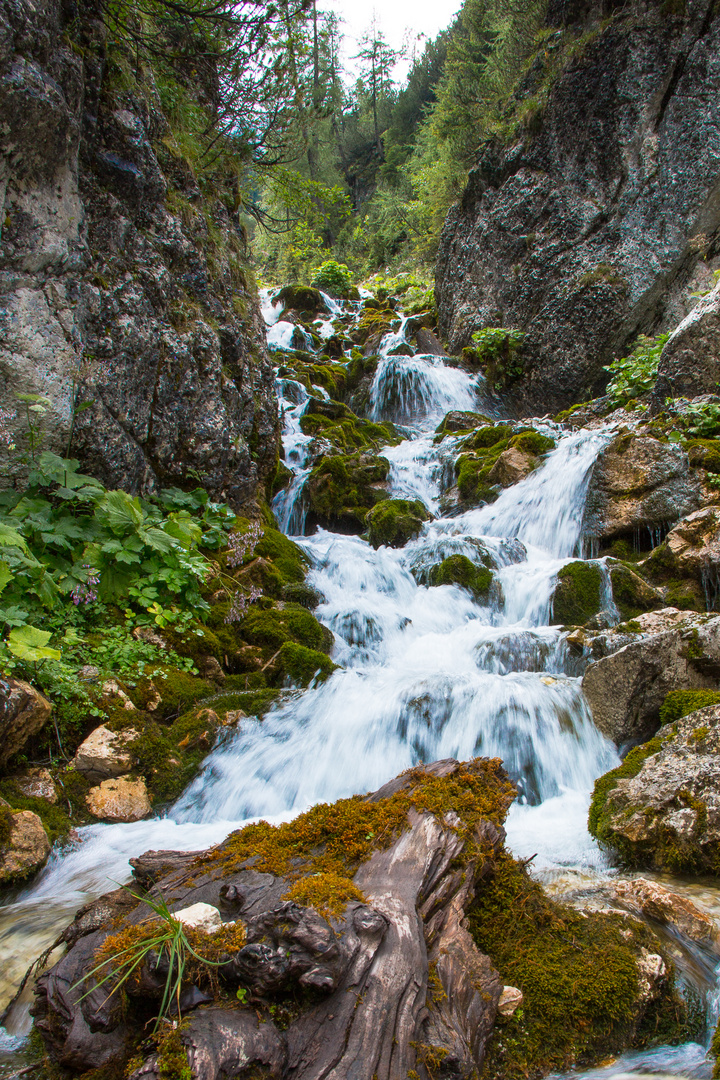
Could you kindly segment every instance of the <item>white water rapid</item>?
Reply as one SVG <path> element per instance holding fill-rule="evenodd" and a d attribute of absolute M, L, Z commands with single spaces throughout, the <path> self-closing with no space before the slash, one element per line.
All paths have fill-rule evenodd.
<path fill-rule="evenodd" d="M 582 695 L 579 670 L 559 628 L 549 625 L 551 595 L 558 569 L 581 552 L 581 526 L 589 473 L 608 433 L 582 431 L 570 434 L 546 424 L 559 443 L 539 468 L 487 506 L 449 517 L 436 516 L 404 549 L 374 548 L 360 538 L 323 531 L 305 537 L 304 483 L 311 467 L 312 439 L 301 432 L 300 421 L 310 395 L 300 383 L 287 376 L 277 380 L 284 425 L 285 460 L 295 477 L 273 506 L 281 527 L 303 547 L 313 565 L 307 581 L 325 598 L 315 614 L 337 637 L 333 658 L 341 667 L 323 684 L 292 694 L 261 720 L 249 719 L 207 757 L 201 772 L 166 817 L 130 825 L 94 826 L 80 830 L 81 841 L 66 854 L 55 853 L 37 881 L 0 912 L 0 946 L 15 978 L 66 922 L 79 904 L 129 877 L 128 858 L 151 848 L 197 849 L 215 843 L 248 818 L 287 819 L 319 801 L 371 790 L 412 765 L 445 757 L 501 757 L 521 793 L 508 818 L 508 846 L 519 857 L 536 856 L 533 866 L 545 881 L 596 880 L 607 872 L 605 859 L 585 829 L 589 795 L 595 778 L 619 762 L 615 748 L 594 727 Z M 434 445 L 432 432 L 448 409 L 473 409 L 496 415 L 497 404 L 483 398 L 479 381 L 435 356 L 395 354 L 405 343 L 404 326 L 385 339 L 370 394 L 370 417 L 408 425 L 409 438 L 387 451 L 393 495 L 421 499 L 435 516 L 452 468 L 454 436 Z M 633 1073 L 710 1076 L 704 1048 L 692 1044 L 676 1049 L 660 1048 L 590 1073 L 596 1079 Z M 496 583 L 485 606 L 455 585 L 429 587 L 429 568 L 454 552 L 496 569 Z M 296 348 L 300 335 L 267 300 L 265 310 L 271 344 L 280 349 Z M 27 1014 L 19 1009 L 4 1047 L 11 1050 L 27 1029 Z"/>

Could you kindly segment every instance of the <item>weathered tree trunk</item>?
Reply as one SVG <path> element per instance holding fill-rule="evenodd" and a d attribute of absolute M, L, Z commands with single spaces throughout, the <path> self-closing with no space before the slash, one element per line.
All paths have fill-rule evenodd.
<path fill-rule="evenodd" d="M 502 827 L 482 818 L 469 828 L 451 805 L 441 816 L 411 807 L 404 832 L 360 865 L 352 879 L 366 900 L 348 902 L 343 918 L 327 917 L 283 897 L 289 887 L 287 878 L 259 872 L 248 864 L 224 874 L 222 859 L 195 859 L 169 852 L 151 853 L 135 861 L 135 874 L 175 911 L 202 902 L 216 906 L 226 922 L 241 918 L 247 932 L 246 944 L 219 971 L 228 992 L 211 1000 L 192 986 L 182 996 L 192 1006 L 179 1032 L 194 1079 L 205 1080 L 241 1075 L 246 1067 L 259 1066 L 281 1080 L 405 1080 L 413 1072 L 426 1079 L 441 1061 L 443 1077 L 470 1077 L 480 1067 L 503 986 L 488 958 L 479 952 L 464 925 L 464 914 L 482 878 L 491 871 L 505 839 Z M 124 1011 L 104 986 L 80 1001 L 83 990 L 73 985 L 93 966 L 95 953 L 110 932 L 148 918 L 145 904 L 107 925 L 113 905 L 102 899 L 103 927 L 85 910 L 83 929 L 66 935 L 73 947 L 37 984 L 36 1022 L 55 1061 L 78 1072 L 107 1065 L 128 1053 L 139 1023 L 132 1015 L 141 991 L 129 989 L 130 1008 Z M 404 775 L 369 797 L 376 802 L 419 786 L 419 779 L 485 775 L 496 788 L 503 815 L 511 799 L 511 789 L 499 764 L 480 759 L 464 766 L 450 759 Z M 303 991 L 306 1000 L 284 1031 L 261 1003 L 298 999 Z M 158 1054 L 145 1046 L 146 1062 L 132 1074 L 134 1080 L 159 1077 Z M 143 970 L 142 987 L 146 995 L 154 973 Z M 242 1008 L 232 999 L 238 985 L 243 999 Z"/>

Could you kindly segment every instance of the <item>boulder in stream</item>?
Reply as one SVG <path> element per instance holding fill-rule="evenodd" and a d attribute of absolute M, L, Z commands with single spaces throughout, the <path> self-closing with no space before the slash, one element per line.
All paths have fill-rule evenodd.
<path fill-rule="evenodd" d="M 4 884 L 30 876 L 44 865 L 50 853 L 51 845 L 40 818 L 33 812 L 26 810 L 14 812 L 0 800 L 0 884 Z"/>
<path fill-rule="evenodd" d="M 711 617 L 692 627 L 682 626 L 640 639 L 591 664 L 583 678 L 583 691 L 590 706 L 594 722 L 601 732 L 620 746 L 633 745 L 647 740 L 658 728 L 660 707 L 669 691 L 716 688 L 720 674 L 720 617 Z"/>
<path fill-rule="evenodd" d="M 137 896 L 118 890 L 84 909 L 62 936 L 69 951 L 37 980 L 34 1015 L 52 1059 L 75 1076 L 91 1069 L 126 1069 L 133 1080 L 160 1080 L 172 1067 L 195 1080 L 217 1080 L 252 1068 L 278 1080 L 306 1080 L 323 1076 L 361 1080 L 430 1080 L 439 1074 L 459 1080 L 476 1074 L 489 1053 L 494 1074 L 503 1068 L 539 1070 L 605 1055 L 631 1042 L 639 1025 L 674 998 L 668 969 L 647 930 L 624 917 L 580 913 L 555 902 L 504 850 L 503 820 L 516 791 L 496 758 L 462 763 L 450 759 L 408 771 L 370 795 L 317 806 L 280 827 L 263 822 L 246 826 L 206 853 L 153 852 L 135 861 Z M 177 990 L 183 1021 L 148 1038 L 166 983 L 168 964 L 160 949 L 148 952 L 123 986 L 124 1002 L 113 990 L 128 962 L 172 925 L 157 906 L 161 897 L 183 920 L 189 947 L 184 980 Z M 186 917 L 199 909 L 214 913 L 209 933 Z"/>
<path fill-rule="evenodd" d="M 632 751 L 620 767 L 600 778 L 596 783 L 590 812 L 589 827 L 598 840 L 617 851 L 628 865 L 682 873 L 718 873 L 720 869 L 720 705 L 711 705 L 695 711 L 664 727 L 656 738 Z"/>
<path fill-rule="evenodd" d="M 8 760 L 23 747 L 28 739 L 42 728 L 51 716 L 52 704 L 43 695 L 27 682 L 9 677 L 0 677 L 0 766 L 5 765 Z"/>

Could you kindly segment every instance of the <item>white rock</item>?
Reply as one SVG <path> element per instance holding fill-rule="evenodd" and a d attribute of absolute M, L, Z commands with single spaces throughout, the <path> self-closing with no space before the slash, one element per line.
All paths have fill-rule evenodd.
<path fill-rule="evenodd" d="M 202 901 L 173 913 L 173 918 L 185 926 L 209 934 L 216 932 L 222 927 L 222 920 L 219 910 L 213 906 Z"/>
<path fill-rule="evenodd" d="M 511 986 L 504 986 L 498 1004 L 498 1012 L 505 1017 L 509 1017 L 513 1015 L 517 1009 L 522 1005 L 524 1000 L 522 991 L 515 987 Z"/>
<path fill-rule="evenodd" d="M 133 758 L 127 747 L 127 743 L 137 736 L 138 732 L 134 728 L 115 733 L 111 731 L 104 725 L 100 725 L 81 743 L 71 764 L 77 770 L 92 780 L 101 780 L 126 774 L 132 768 Z"/>

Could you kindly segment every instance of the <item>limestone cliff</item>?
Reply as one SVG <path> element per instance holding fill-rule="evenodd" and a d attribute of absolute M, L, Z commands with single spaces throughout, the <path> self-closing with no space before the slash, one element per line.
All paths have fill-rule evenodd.
<path fill-rule="evenodd" d="M 454 350 L 468 343 L 473 330 L 499 325 L 524 332 L 525 374 L 512 385 L 521 408 L 555 408 L 588 398 L 604 386 L 603 367 L 639 333 L 671 328 L 679 319 L 678 297 L 699 260 L 715 251 L 720 220 L 720 131 L 717 120 L 720 97 L 720 14 L 713 0 L 689 0 L 685 3 L 629 4 L 610 11 L 598 4 L 551 4 L 548 29 L 516 98 L 513 116 L 502 135 L 484 144 L 461 201 L 449 214 L 441 241 L 436 278 L 441 330 Z"/>
<path fill-rule="evenodd" d="M 200 173 L 205 163 L 191 160 L 160 93 L 153 72 L 105 30 L 94 0 L 77 5 L 56 0 L 2 0 L 0 20 L 0 406 L 15 417 L 10 421 L 20 450 L 28 433 L 16 393 L 43 394 L 52 404 L 43 418 L 46 448 L 80 457 L 84 467 L 112 486 L 141 492 L 165 485 L 202 485 L 213 495 L 239 505 L 248 501 L 273 470 L 277 455 L 278 425 L 271 368 L 232 185 L 238 181 Z M 201 94 L 190 70 L 183 95 Z"/>

